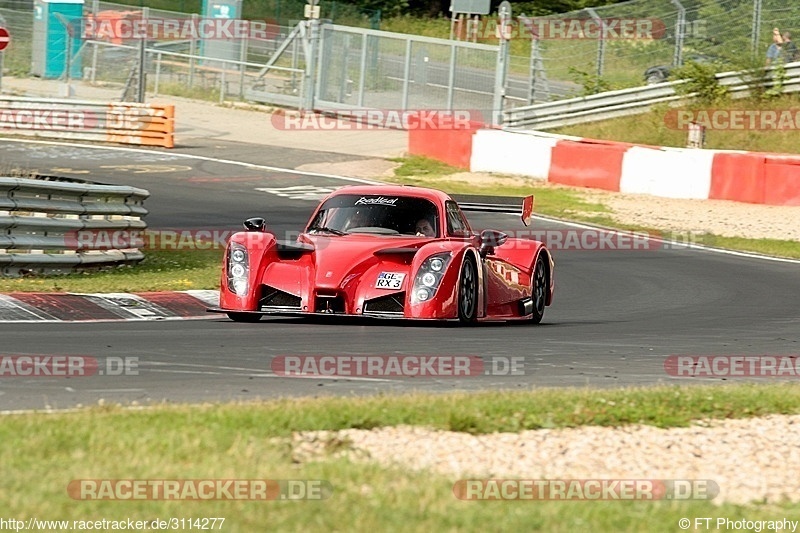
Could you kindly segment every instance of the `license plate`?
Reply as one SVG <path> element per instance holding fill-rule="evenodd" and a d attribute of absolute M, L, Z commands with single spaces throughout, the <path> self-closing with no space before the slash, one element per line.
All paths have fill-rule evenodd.
<path fill-rule="evenodd" d="M 378 277 L 375 287 L 379 289 L 399 290 L 401 287 L 406 275 L 405 273 L 387 272 L 381 272 Z"/>

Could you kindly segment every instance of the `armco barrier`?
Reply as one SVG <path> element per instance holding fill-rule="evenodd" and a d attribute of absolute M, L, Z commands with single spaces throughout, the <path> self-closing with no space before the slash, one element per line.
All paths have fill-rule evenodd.
<path fill-rule="evenodd" d="M 0 177 L 0 271 L 3 275 L 16 276 L 30 272 L 67 272 L 89 267 L 140 262 L 145 256 L 137 249 L 114 249 L 110 243 L 84 243 L 74 237 L 78 231 L 87 230 L 112 232 L 116 230 L 144 230 L 146 225 L 142 218 L 148 213 L 143 204 L 150 193 L 146 190 L 125 186 L 115 186 L 6 177 Z"/>
<path fill-rule="evenodd" d="M 676 80 L 647 86 L 610 91 L 586 96 L 513 108 L 504 112 L 504 125 L 513 128 L 532 128 L 543 130 L 649 112 L 656 105 L 683 106 L 694 96 L 677 94 L 675 88 L 686 83 L 686 80 Z M 735 99 L 748 96 L 751 90 L 750 85 L 743 80 L 740 72 L 727 72 L 714 75 L 719 84 L 727 88 Z M 777 88 L 785 94 L 800 91 L 800 61 L 784 65 L 785 77 Z M 778 83 L 769 78 L 765 83 L 764 89 L 775 89 Z M 774 72 L 775 67 L 770 67 L 768 72 Z"/>
<path fill-rule="evenodd" d="M 0 133 L 119 143 L 174 148 L 174 106 L 131 103 L 113 103 L 60 99 L 17 97 L 1 96 L 0 101 Z"/>
<path fill-rule="evenodd" d="M 790 155 L 647 146 L 555 135 L 537 131 L 488 129 L 475 131 L 471 136 L 470 170 L 478 172 L 492 172 L 521 175 L 567 185 L 596 188 L 620 192 L 646 194 L 671 198 L 732 200 L 759 204 L 800 206 L 800 155 Z M 452 132 L 440 131 L 438 139 L 445 147 Z M 411 150 L 412 154 L 426 155 L 446 161 L 436 156 L 436 149 L 422 152 Z M 464 131 L 458 133 L 459 143 L 463 142 Z"/>

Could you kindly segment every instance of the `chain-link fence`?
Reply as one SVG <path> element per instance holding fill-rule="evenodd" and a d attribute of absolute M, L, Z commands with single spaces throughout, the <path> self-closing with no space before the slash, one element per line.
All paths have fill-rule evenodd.
<path fill-rule="evenodd" d="M 772 28 L 800 33 L 800 4 L 778 0 L 634 0 L 618 4 L 566 13 L 551 17 L 535 17 L 536 29 L 552 30 L 536 39 L 531 31 L 523 32 L 512 44 L 512 74 L 525 72 L 539 83 L 532 100 L 540 101 L 608 89 L 633 87 L 665 80 L 673 69 L 689 60 L 714 65 L 717 71 L 734 70 L 764 62 L 767 49 L 772 42 Z M 586 33 L 569 33 L 569 24 L 579 28 L 587 28 L 586 20 L 619 28 L 624 24 L 642 24 L 650 33 L 634 33 L 632 38 L 610 31 L 590 39 Z M 567 30 L 563 33 L 553 32 L 554 26 L 543 21 L 565 21 Z"/>
<path fill-rule="evenodd" d="M 504 97 L 505 108 L 611 89 L 637 86 L 666 79 L 676 66 L 691 60 L 713 64 L 718 71 L 738 69 L 748 61 L 762 64 L 775 27 L 783 31 L 800 30 L 800 6 L 777 0 L 634 0 L 613 5 L 531 20 L 516 12 L 520 24 L 537 30 L 520 31 L 512 37 Z M 486 109 L 496 89 L 497 42 L 493 29 L 484 33 L 483 45 L 370 31 L 375 15 L 349 10 L 345 4 L 322 1 L 322 16 L 363 28 L 324 24 L 320 39 L 317 92 L 319 99 L 332 105 L 395 108 Z M 256 0 L 243 2 L 244 18 L 274 13 L 266 34 L 233 42 L 223 39 L 150 39 L 145 56 L 149 92 L 216 98 L 283 95 L 271 102 L 297 106 L 308 82 L 306 70 L 307 36 L 298 35 L 296 21 L 303 19 L 303 0 Z M 131 84 L 139 60 L 138 39 L 99 38 L 84 41 L 78 53 L 83 77 L 98 83 L 119 84 L 121 89 Z M 5 73 L 13 75 L 28 75 L 31 70 L 33 19 L 31 0 L 0 0 L 0 13 L 12 34 L 12 43 L 3 54 Z M 548 20 L 554 24 L 578 21 L 581 29 L 588 27 L 587 21 L 610 26 L 626 21 L 649 21 L 651 34 L 625 38 L 610 32 L 594 37 L 585 32 L 554 34 Z M 143 0 L 130 0 L 129 5 L 87 0 L 83 18 L 141 19 Z M 149 8 L 147 16 L 153 19 L 185 20 L 199 15 Z M 199 10 L 200 0 L 176 0 L 163 5 Z"/>
<path fill-rule="evenodd" d="M 490 45 L 468 43 L 331 25 L 323 26 L 321 50 L 318 101 L 324 106 L 346 106 L 385 109 L 453 109 L 490 111 L 493 105 L 498 48 Z"/>

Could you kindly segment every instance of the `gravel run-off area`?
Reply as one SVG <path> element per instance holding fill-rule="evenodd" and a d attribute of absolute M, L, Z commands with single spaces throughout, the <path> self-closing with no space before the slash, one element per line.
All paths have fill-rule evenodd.
<path fill-rule="evenodd" d="M 712 501 L 716 503 L 778 503 L 800 499 L 800 416 L 773 415 L 761 418 L 701 421 L 690 427 L 662 429 L 650 426 L 634 425 L 615 428 L 590 426 L 560 429 L 545 429 L 474 436 L 469 434 L 408 426 L 378 428 L 371 430 L 314 431 L 295 433 L 291 440 L 294 460 L 300 463 L 330 457 L 328 450 L 337 449 L 333 456 L 344 455 L 354 461 L 371 461 L 389 467 L 434 472 L 452 479 L 454 483 L 461 479 L 485 479 L 582 480 L 591 479 L 636 480 L 710 480 L 719 487 L 719 493 Z"/>

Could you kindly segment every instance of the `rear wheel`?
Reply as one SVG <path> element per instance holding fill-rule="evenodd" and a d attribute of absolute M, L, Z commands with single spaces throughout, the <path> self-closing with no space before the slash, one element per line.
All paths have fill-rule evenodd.
<path fill-rule="evenodd" d="M 533 308 L 531 321 L 536 324 L 540 323 L 544 314 L 548 290 L 547 286 L 548 282 L 544 256 L 540 254 L 536 261 L 532 278 L 532 287 L 531 296 L 533 303 Z"/>
<path fill-rule="evenodd" d="M 236 322 L 240 322 L 251 323 L 257 322 L 261 320 L 262 316 L 261 314 L 249 313 L 232 312 L 228 312 L 227 315 L 230 319 Z"/>
<path fill-rule="evenodd" d="M 459 280 L 458 307 L 459 317 L 460 321 L 465 323 L 474 322 L 477 318 L 478 285 L 477 272 L 474 260 L 470 257 L 466 257 L 463 262 Z"/>

